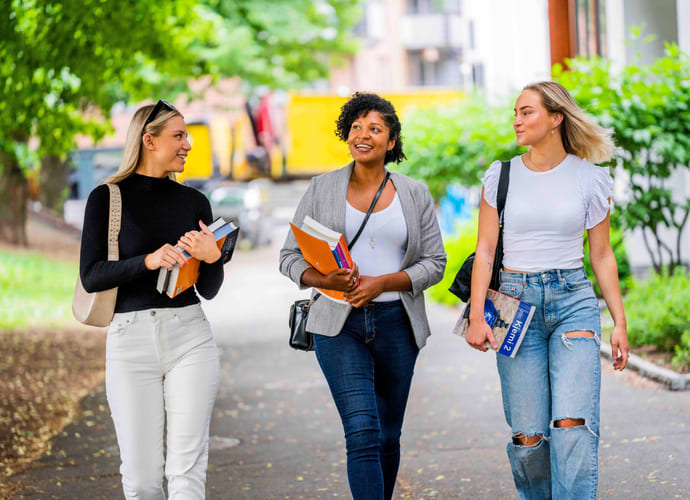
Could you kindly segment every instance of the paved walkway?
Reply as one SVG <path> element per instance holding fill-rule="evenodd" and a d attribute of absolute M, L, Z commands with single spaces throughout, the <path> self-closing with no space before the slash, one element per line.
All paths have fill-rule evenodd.
<path fill-rule="evenodd" d="M 338 417 L 313 354 L 294 351 L 287 346 L 287 312 L 290 302 L 307 292 L 301 292 L 277 272 L 278 241 L 273 247 L 251 252 L 238 252 L 226 271 L 226 280 L 218 298 L 204 305 L 222 352 L 222 383 L 213 417 L 208 489 L 208 499 L 263 500 L 349 498 L 345 462 L 344 443 Z M 494 355 L 475 352 L 450 333 L 459 311 L 433 304 L 429 309 L 434 334 L 418 360 L 403 436 L 403 456 L 395 498 L 422 499 L 517 499 L 504 449 L 510 432 L 503 418 Z M 690 392 L 670 392 L 632 373 L 614 374 L 604 361 L 599 497 L 603 499 L 690 499 Z M 14 498 L 105 499 L 122 498 L 116 442 L 102 386 L 83 401 L 83 415 L 55 440 L 52 454 L 38 461 L 30 470 L 12 479 L 27 484 L 27 493 Z"/>

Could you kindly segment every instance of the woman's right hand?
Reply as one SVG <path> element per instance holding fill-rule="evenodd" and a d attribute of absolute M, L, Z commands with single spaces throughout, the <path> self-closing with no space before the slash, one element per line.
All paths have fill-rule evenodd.
<path fill-rule="evenodd" d="M 356 263 L 353 269 L 340 268 L 333 271 L 326 275 L 322 274 L 314 268 L 308 268 L 303 274 L 301 278 L 302 283 L 306 286 L 345 292 L 349 292 L 357 287 L 359 280 L 359 271 Z"/>
<path fill-rule="evenodd" d="M 155 270 L 163 267 L 170 270 L 177 264 L 179 264 L 181 268 L 187 261 L 181 250 L 169 244 L 165 244 L 157 250 L 149 254 L 145 258 L 145 267 L 150 270 Z"/>
<path fill-rule="evenodd" d="M 497 343 L 491 329 L 484 319 L 482 318 L 474 321 L 470 321 L 468 329 L 465 335 L 466 342 L 475 349 L 485 352 L 489 349 L 486 344 L 487 339 L 494 350 L 498 349 Z"/>
<path fill-rule="evenodd" d="M 323 286 L 318 287 L 332 290 L 336 290 L 344 292 L 349 292 L 355 289 L 358 284 L 359 278 L 359 273 L 358 268 L 355 263 L 355 267 L 352 269 L 341 268 L 333 271 L 326 275 L 323 275 Z"/>

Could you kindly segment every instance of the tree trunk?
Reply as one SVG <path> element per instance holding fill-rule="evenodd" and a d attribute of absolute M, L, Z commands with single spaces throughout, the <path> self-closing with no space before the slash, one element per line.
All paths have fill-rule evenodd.
<path fill-rule="evenodd" d="M 0 240 L 13 244 L 27 246 L 26 223 L 27 217 L 28 183 L 25 175 L 20 167 L 16 157 L 0 149 Z"/>
<path fill-rule="evenodd" d="M 49 155 L 41 158 L 41 167 L 39 176 L 40 192 L 40 200 L 43 206 L 48 209 L 54 214 L 58 215 L 62 215 L 63 211 L 63 204 L 65 199 L 68 182 L 69 160 L 62 161 L 59 156 L 53 155 Z"/>

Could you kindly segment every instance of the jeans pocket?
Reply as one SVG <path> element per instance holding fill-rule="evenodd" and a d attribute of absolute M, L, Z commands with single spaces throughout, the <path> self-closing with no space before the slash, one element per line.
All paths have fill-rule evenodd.
<path fill-rule="evenodd" d="M 588 287 L 592 288 L 592 284 L 586 276 L 582 277 L 582 276 L 577 275 L 572 277 L 567 276 L 562 278 L 561 279 L 566 289 L 570 291 L 575 291 L 583 289 Z"/>
<path fill-rule="evenodd" d="M 112 321 L 108 327 L 107 334 L 109 336 L 113 336 L 118 337 L 124 335 L 131 323 L 131 319 L 119 319 L 121 320 Z"/>
<path fill-rule="evenodd" d="M 174 317 L 180 324 L 185 325 L 191 325 L 207 321 L 204 311 L 201 307 L 185 311 L 175 312 Z"/>
<path fill-rule="evenodd" d="M 524 283 L 518 283 L 507 281 L 509 282 L 502 282 L 499 289 L 499 292 L 507 295 L 517 299 L 521 296 L 524 290 Z"/>

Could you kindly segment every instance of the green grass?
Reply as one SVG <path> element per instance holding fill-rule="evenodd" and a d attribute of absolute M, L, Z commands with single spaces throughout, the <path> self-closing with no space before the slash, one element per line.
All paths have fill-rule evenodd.
<path fill-rule="evenodd" d="M 17 254 L 0 249 L 0 329 L 8 329 L 35 326 L 63 325 L 72 320 L 71 301 L 78 273 L 78 264 L 52 259 L 27 252 Z"/>

